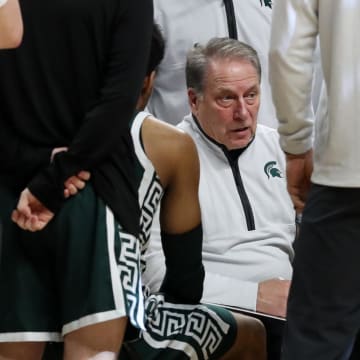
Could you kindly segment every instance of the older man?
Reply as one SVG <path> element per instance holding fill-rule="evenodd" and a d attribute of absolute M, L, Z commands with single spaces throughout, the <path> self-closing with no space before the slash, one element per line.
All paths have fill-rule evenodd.
<path fill-rule="evenodd" d="M 228 38 L 217 38 L 210 41 L 205 47 L 197 46 L 188 55 L 186 70 L 189 102 L 192 112 L 179 126 L 191 135 L 197 146 L 199 154 L 201 171 L 199 192 L 204 236 L 203 249 L 203 260 L 206 272 L 203 301 L 242 307 L 264 313 L 285 317 L 287 297 L 292 273 L 291 261 L 293 257 L 292 242 L 295 236 L 295 215 L 284 177 L 285 159 L 278 143 L 278 133 L 274 130 L 256 123 L 260 102 L 260 91 L 261 69 L 256 50 L 245 44 Z M 152 247 L 148 257 L 149 283 L 155 289 L 159 286 L 162 275 L 158 230 L 154 227 Z M 153 275 L 157 267 L 158 276 Z"/>
<path fill-rule="evenodd" d="M 148 106 L 150 112 L 159 118 L 177 125 L 190 110 L 187 100 L 185 77 L 186 52 L 197 42 L 204 43 L 213 37 L 223 37 L 227 36 L 249 43 L 257 50 L 264 71 L 264 80 L 261 85 L 263 94 L 263 99 L 259 113 L 259 122 L 275 128 L 277 124 L 267 73 L 268 63 L 267 56 L 269 45 L 272 11 L 271 1 L 245 0 L 181 0 L 154 0 L 154 15 L 157 23 L 159 23 L 164 31 L 167 46 L 164 59 L 160 65 L 156 79 L 153 93 Z"/>

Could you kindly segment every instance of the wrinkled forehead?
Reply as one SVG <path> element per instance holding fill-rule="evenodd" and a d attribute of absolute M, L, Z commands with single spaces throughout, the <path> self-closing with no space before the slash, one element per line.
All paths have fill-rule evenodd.
<path fill-rule="evenodd" d="M 209 86 L 212 87 L 224 87 L 233 85 L 256 86 L 260 86 L 260 82 L 259 75 L 255 66 L 247 59 L 232 58 L 228 59 L 216 58 L 210 60 L 207 65 L 204 80 L 204 84 L 205 88 Z"/>

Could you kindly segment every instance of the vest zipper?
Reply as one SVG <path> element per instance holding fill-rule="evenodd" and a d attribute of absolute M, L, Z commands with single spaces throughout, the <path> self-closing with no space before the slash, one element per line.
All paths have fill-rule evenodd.
<path fill-rule="evenodd" d="M 246 192 L 243 184 L 239 168 L 238 161 L 238 159 L 234 160 L 226 156 L 228 160 L 233 174 L 236 186 L 244 211 L 248 230 L 249 231 L 255 230 L 255 224 L 253 212 Z M 226 151 L 225 154 L 226 155 Z"/>
<path fill-rule="evenodd" d="M 233 1 L 231 0 L 224 0 L 225 9 L 226 13 L 228 29 L 229 37 L 233 39 L 238 39 L 237 32 L 236 20 L 235 15 Z"/>

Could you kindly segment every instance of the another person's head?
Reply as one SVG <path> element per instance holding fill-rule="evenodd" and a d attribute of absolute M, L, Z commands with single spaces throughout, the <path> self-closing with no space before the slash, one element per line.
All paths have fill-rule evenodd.
<path fill-rule="evenodd" d="M 233 39 L 225 38 L 214 38 L 209 41 L 206 46 L 197 45 L 188 53 L 186 67 L 186 77 L 189 101 L 192 113 L 197 119 L 202 129 L 210 138 L 223 145 L 229 150 L 244 148 L 250 143 L 256 132 L 257 118 L 260 102 L 260 91 L 261 69 L 260 62 L 256 51 L 248 45 Z"/>
<path fill-rule="evenodd" d="M 138 102 L 137 107 L 138 110 L 143 110 L 147 103 L 152 91 L 156 70 L 162 60 L 164 56 L 165 50 L 165 43 L 164 38 L 160 29 L 158 25 L 154 23 L 150 51 L 147 68 L 146 75 Z"/>

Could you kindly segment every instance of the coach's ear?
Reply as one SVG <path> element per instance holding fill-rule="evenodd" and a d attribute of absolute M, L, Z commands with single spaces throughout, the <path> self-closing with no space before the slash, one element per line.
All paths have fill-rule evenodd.
<path fill-rule="evenodd" d="M 200 96 L 195 90 L 195 89 L 190 87 L 190 88 L 187 89 L 188 98 L 188 102 L 191 109 L 191 111 L 196 117 L 197 115 L 198 108 Z"/>
<path fill-rule="evenodd" d="M 139 110 L 144 110 L 150 97 L 153 88 L 155 76 L 155 72 L 154 70 L 151 74 L 145 77 L 140 95 L 137 106 L 138 111 Z"/>

